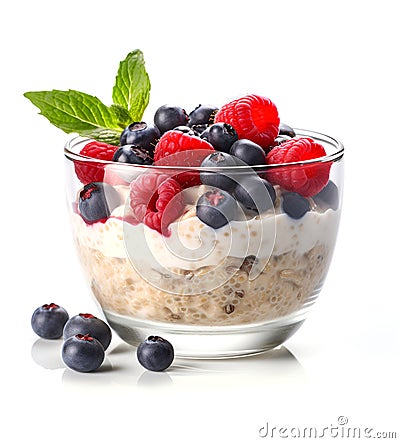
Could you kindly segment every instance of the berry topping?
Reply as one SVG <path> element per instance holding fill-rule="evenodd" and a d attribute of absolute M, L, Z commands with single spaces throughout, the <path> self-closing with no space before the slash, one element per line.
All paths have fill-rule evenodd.
<path fill-rule="evenodd" d="M 296 136 L 296 134 L 293 128 L 287 124 L 281 123 L 279 126 L 279 135 L 283 135 L 292 138 Z"/>
<path fill-rule="evenodd" d="M 168 226 L 181 215 L 184 207 L 184 203 L 181 192 L 182 188 L 176 180 L 165 174 L 148 173 L 144 173 L 131 182 L 130 195 L 130 204 L 133 214 L 134 221 L 145 223 L 149 228 L 156 230 L 164 235 L 169 235 Z"/>
<path fill-rule="evenodd" d="M 189 118 L 186 112 L 183 108 L 175 106 L 167 105 L 163 105 L 157 109 L 154 118 L 154 122 L 162 134 L 178 126 L 186 126 L 188 122 Z"/>
<path fill-rule="evenodd" d="M 88 162 L 77 161 L 74 164 L 76 174 L 79 180 L 84 184 L 92 182 L 102 182 L 104 178 L 104 165 Z M 106 161 L 112 161 L 114 153 L 119 147 L 96 141 L 92 141 L 85 145 L 80 152 L 80 155 Z"/>
<path fill-rule="evenodd" d="M 245 163 L 249 165 L 262 165 L 266 164 L 265 152 L 259 145 L 249 140 L 245 139 L 240 139 L 233 144 L 230 149 L 230 154 L 238 158 Z"/>
<path fill-rule="evenodd" d="M 101 344 L 103 349 L 106 350 L 111 342 L 112 335 L 110 327 L 102 320 L 96 317 L 91 314 L 79 314 L 70 318 L 65 325 L 63 333 L 64 341 L 71 337 L 81 333 L 82 336 L 89 335 L 98 340 Z"/>
<path fill-rule="evenodd" d="M 215 122 L 224 122 L 233 126 L 238 134 L 239 139 L 246 138 L 258 144 L 263 148 L 266 148 L 272 144 L 279 131 L 279 125 L 280 121 L 277 109 L 274 103 L 267 98 L 256 95 L 247 95 L 222 106 L 215 116 Z"/>
<path fill-rule="evenodd" d="M 201 138 L 206 140 L 217 150 L 222 151 L 228 153 L 230 148 L 234 142 L 238 140 L 238 135 L 234 128 L 229 124 L 221 122 L 222 123 L 216 123 L 210 126 L 206 131 L 201 134 Z"/>
<path fill-rule="evenodd" d="M 168 368 L 172 363 L 174 359 L 174 349 L 170 342 L 158 336 L 149 336 L 146 340 L 139 345 L 137 349 L 137 357 L 140 364 L 145 368 L 151 371 L 162 371 Z"/>
<path fill-rule="evenodd" d="M 134 145 L 126 145 L 117 149 L 113 157 L 113 161 L 122 163 L 126 163 L 142 165 L 153 165 L 153 160 L 151 156 L 147 150 L 138 146 Z"/>
<path fill-rule="evenodd" d="M 282 210 L 290 217 L 294 219 L 299 219 L 303 217 L 310 209 L 310 204 L 308 200 L 297 193 L 293 192 L 289 192 L 282 195 Z"/>
<path fill-rule="evenodd" d="M 201 182 L 204 184 L 228 191 L 232 191 L 235 187 L 237 183 L 234 178 L 233 170 L 226 169 L 226 171 L 205 172 L 201 172 L 200 175 Z M 223 168 L 235 167 L 237 164 L 234 157 L 226 153 L 222 152 L 214 152 L 206 157 L 201 164 L 201 167 L 214 168 L 220 167 Z"/>
<path fill-rule="evenodd" d="M 279 185 L 286 190 L 299 193 L 304 197 L 309 197 L 314 195 L 321 191 L 328 182 L 331 162 L 318 162 L 309 164 L 297 165 L 289 165 L 276 168 L 271 168 L 267 173 L 267 177 L 270 182 Z M 326 155 L 324 147 L 310 138 L 303 137 L 290 140 L 272 149 L 267 156 L 267 164 L 277 164 L 299 162 L 321 158 Z"/>
<path fill-rule="evenodd" d="M 234 193 L 235 198 L 247 209 L 262 213 L 273 207 L 276 199 L 276 193 L 274 187 L 267 181 L 255 175 L 250 175 L 240 180 L 240 184 L 235 188 Z"/>
<path fill-rule="evenodd" d="M 78 206 L 80 214 L 87 223 L 94 223 L 99 221 L 103 221 L 109 217 L 111 213 L 120 203 L 120 197 L 117 191 L 111 186 L 105 183 L 97 182 L 86 184 L 79 193 L 79 199 Z"/>
<path fill-rule="evenodd" d="M 237 205 L 236 201 L 229 193 L 219 189 L 217 189 L 207 192 L 200 197 L 196 205 L 196 214 L 199 219 L 212 228 L 217 229 L 225 225 L 235 218 L 237 210 Z"/>
<path fill-rule="evenodd" d="M 188 124 L 189 126 L 198 125 L 211 125 L 214 121 L 214 117 L 219 108 L 214 106 L 204 105 L 199 104 L 189 115 L 189 119 Z"/>
<path fill-rule="evenodd" d="M 337 210 L 339 203 L 339 194 L 338 187 L 330 179 L 326 186 L 317 194 L 313 196 L 314 202 L 321 208 L 325 210 L 332 207 L 333 210 Z"/>
<path fill-rule="evenodd" d="M 104 360 L 105 354 L 102 344 L 94 337 L 88 334 L 77 334 L 70 337 L 63 343 L 61 355 L 64 362 L 68 367 L 76 371 L 83 372 L 91 372 L 99 368 Z"/>
<path fill-rule="evenodd" d="M 176 153 L 179 152 L 191 150 L 203 150 L 214 151 L 213 147 L 209 143 L 204 140 L 176 130 L 172 130 L 164 134 L 156 145 L 154 158 L 157 163 L 161 159 Z M 173 162 L 176 165 L 180 165 L 180 163 Z"/>
<path fill-rule="evenodd" d="M 158 128 L 153 125 L 149 125 L 145 122 L 133 122 L 121 133 L 120 140 L 120 146 L 129 145 L 135 145 L 144 149 L 151 153 L 154 151 L 154 148 L 160 136 L 160 132 Z"/>
<path fill-rule="evenodd" d="M 63 333 L 64 324 L 68 321 L 69 316 L 66 310 L 60 306 L 54 303 L 45 304 L 35 310 L 31 319 L 31 325 L 34 332 L 41 337 L 47 339 L 56 339 L 61 337 Z"/>

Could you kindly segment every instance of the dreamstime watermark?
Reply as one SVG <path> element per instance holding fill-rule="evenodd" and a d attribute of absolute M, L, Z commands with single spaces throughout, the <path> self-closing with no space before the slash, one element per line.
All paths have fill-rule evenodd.
<path fill-rule="evenodd" d="M 322 439 L 326 438 L 349 439 L 397 439 L 398 431 L 382 431 L 369 426 L 355 426 L 349 425 L 349 420 L 347 416 L 339 416 L 336 421 L 336 424 L 330 424 L 326 426 L 304 426 L 280 425 L 272 425 L 267 421 L 265 425 L 260 428 L 258 433 L 261 438 L 280 439 Z"/>

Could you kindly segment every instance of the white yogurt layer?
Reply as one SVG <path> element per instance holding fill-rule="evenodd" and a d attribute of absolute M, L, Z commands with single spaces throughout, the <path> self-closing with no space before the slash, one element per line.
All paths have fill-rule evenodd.
<path fill-rule="evenodd" d="M 73 227 L 75 235 L 83 246 L 99 250 L 104 256 L 120 258 L 133 257 L 145 261 L 152 255 L 151 260 L 166 268 L 178 268 L 188 270 L 194 270 L 206 266 L 215 266 L 228 256 L 243 259 L 247 256 L 253 255 L 260 259 L 268 259 L 271 255 L 280 255 L 289 251 L 295 251 L 299 254 L 303 254 L 318 244 L 323 244 L 333 248 L 339 223 L 339 211 L 327 210 L 323 212 L 309 211 L 300 220 L 294 220 L 284 213 L 275 214 L 268 212 L 249 220 L 231 222 L 230 224 L 216 230 L 204 224 L 195 216 L 184 218 L 170 225 L 171 235 L 166 237 L 142 224 L 135 226 L 121 220 L 126 208 L 122 205 L 114 210 L 109 219 L 104 223 L 86 224 L 78 214 L 72 214 Z"/>

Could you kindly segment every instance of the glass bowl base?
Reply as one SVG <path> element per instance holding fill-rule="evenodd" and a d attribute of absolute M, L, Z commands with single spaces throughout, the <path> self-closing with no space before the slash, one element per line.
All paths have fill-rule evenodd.
<path fill-rule="evenodd" d="M 262 323 L 232 326 L 197 326 L 173 324 L 136 319 L 126 316 L 103 310 L 105 316 L 109 324 L 124 341 L 136 347 L 149 336 L 158 335 L 171 342 L 174 348 L 176 357 L 199 359 L 209 359 L 242 357 L 261 353 L 275 348 L 279 346 L 295 333 L 305 320 L 305 316 L 298 313 L 279 319 Z"/>

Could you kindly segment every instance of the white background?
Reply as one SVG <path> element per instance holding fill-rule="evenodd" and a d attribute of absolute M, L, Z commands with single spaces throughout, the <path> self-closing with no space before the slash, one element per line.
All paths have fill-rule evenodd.
<path fill-rule="evenodd" d="M 398 418 L 399 379 L 399 215 L 399 39 L 397 1 L 210 1 L 194 2 L 76 1 L 16 1 L 3 4 L 1 15 L 1 189 L 2 314 L 1 319 L 1 441 L 66 442 L 74 441 L 259 442 L 258 430 L 268 421 L 271 426 L 336 426 L 338 416 L 347 416 L 350 425 L 400 433 Z M 280 350 L 265 356 L 229 361 L 179 362 L 165 374 L 147 373 L 137 364 L 134 351 L 115 338 L 103 372 L 83 375 L 65 369 L 59 359 L 60 342 L 39 341 L 30 328 L 30 316 L 37 306 L 54 301 L 64 306 L 72 316 L 82 311 L 99 313 L 87 289 L 71 241 L 64 195 L 63 145 L 68 137 L 45 120 L 21 94 L 29 90 L 77 89 L 97 96 L 109 105 L 111 90 L 119 61 L 135 48 L 143 49 L 153 89 L 147 117 L 162 103 L 176 103 L 190 110 L 201 102 L 219 105 L 246 92 L 269 96 L 277 105 L 283 122 L 327 133 L 342 140 L 346 148 L 346 186 L 342 222 L 334 259 L 323 292 L 305 324 Z"/>

